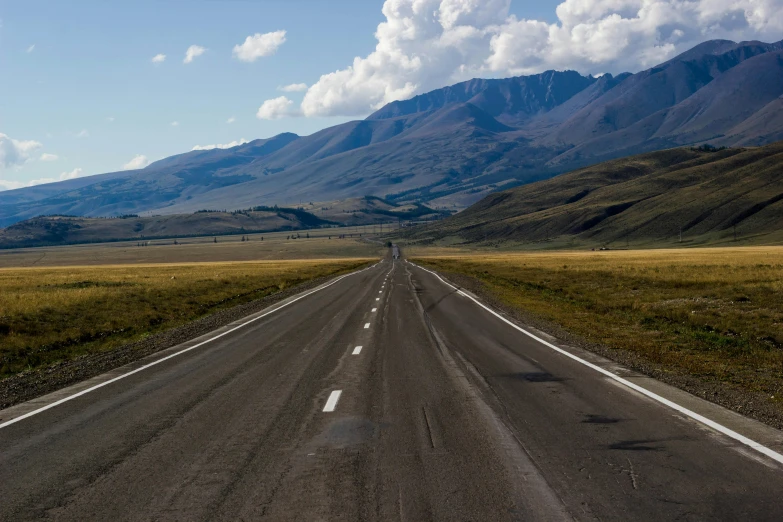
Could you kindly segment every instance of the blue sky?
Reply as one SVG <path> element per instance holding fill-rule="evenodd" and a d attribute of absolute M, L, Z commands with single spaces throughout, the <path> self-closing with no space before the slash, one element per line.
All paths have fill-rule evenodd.
<path fill-rule="evenodd" d="M 350 27 L 374 27 L 381 17 L 378 6 L 365 1 L 344 2 L 345 10 L 340 14 L 325 1 L 278 1 L 258 2 L 191 2 L 169 1 L 143 2 L 33 2 L 5 3 L 0 13 L 0 67 L 3 85 L 0 100 L 0 132 L 21 140 L 36 140 L 44 144 L 41 150 L 59 156 L 56 162 L 30 162 L 17 171 L 5 172 L 3 178 L 20 181 L 49 177 L 78 168 L 89 174 L 118 170 L 138 153 L 154 159 L 189 150 L 194 146 L 270 136 L 286 130 L 306 134 L 347 118 L 298 119 L 289 121 L 262 121 L 254 117 L 261 101 L 276 94 L 278 85 L 309 81 L 322 69 L 337 69 L 359 52 L 373 47 L 372 30 L 345 37 Z M 251 34 L 286 29 L 288 39 L 275 55 L 248 64 L 232 58 L 232 48 Z M 195 43 L 208 49 L 190 64 L 182 64 L 186 49 Z M 153 65 L 150 58 L 162 52 L 168 56 L 165 62 Z M 76 137 L 85 129 L 89 136 Z"/>
<path fill-rule="evenodd" d="M 340 122 L 365 116 L 376 106 L 473 76 L 510 76 L 571 67 L 584 73 L 615 72 L 649 66 L 708 37 L 769 36 L 780 28 L 754 22 L 746 12 L 740 24 L 721 21 L 700 28 L 685 20 L 681 28 L 664 19 L 652 32 L 642 10 L 624 8 L 619 24 L 613 0 L 568 0 L 556 14 L 557 1 L 481 0 L 424 0 L 427 9 L 415 11 L 412 0 L 388 0 L 385 12 L 382 0 L 133 1 L 8 1 L 0 9 L 0 190 L 50 180 L 119 170 L 138 155 L 152 161 L 200 146 L 273 136 L 286 130 L 304 135 Z M 253 61 L 244 61 L 231 51 L 249 36 L 285 30 L 285 42 Z M 182 63 L 191 44 L 207 49 L 190 63 Z M 280 92 L 279 86 L 306 83 L 308 92 Z M 376 52 L 376 30 L 381 22 L 387 24 L 380 37 L 384 50 Z M 577 27 L 594 27 L 588 41 Z M 158 53 L 167 55 L 162 63 L 151 62 Z M 258 110 L 269 99 L 268 110 Z"/>

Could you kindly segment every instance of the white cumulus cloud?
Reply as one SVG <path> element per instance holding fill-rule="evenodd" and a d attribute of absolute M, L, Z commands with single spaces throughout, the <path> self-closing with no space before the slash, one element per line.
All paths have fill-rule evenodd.
<path fill-rule="evenodd" d="M 166 55 L 161 53 L 159 53 L 154 56 L 151 60 L 151 62 L 156 64 L 163 63 L 166 59 Z"/>
<path fill-rule="evenodd" d="M 40 142 L 33 140 L 18 140 L 11 138 L 5 134 L 0 133 L 0 168 L 18 167 L 30 160 L 33 153 L 43 146 Z"/>
<path fill-rule="evenodd" d="M 308 89 L 308 85 L 305 83 L 295 83 L 287 85 L 278 87 L 278 90 L 285 92 L 303 92 Z"/>
<path fill-rule="evenodd" d="M 55 161 L 59 158 L 56 154 L 46 153 L 42 153 L 39 159 L 42 161 L 47 162 Z"/>
<path fill-rule="evenodd" d="M 89 132 L 85 129 L 83 129 L 74 135 L 77 138 L 85 138 L 89 136 Z"/>
<path fill-rule="evenodd" d="M 247 37 L 243 43 L 239 45 L 235 45 L 233 49 L 233 54 L 237 59 L 247 62 L 253 62 L 261 57 L 269 56 L 275 53 L 280 46 L 286 41 L 286 30 L 280 30 L 263 34 L 257 33 Z"/>
<path fill-rule="evenodd" d="M 233 117 L 228 118 L 226 121 L 227 124 L 231 124 L 235 122 L 236 120 L 236 118 L 232 116 Z"/>
<path fill-rule="evenodd" d="M 122 166 L 122 170 L 134 170 L 141 169 L 145 167 L 151 163 L 146 156 L 138 154 L 134 157 L 128 162 Z"/>
<path fill-rule="evenodd" d="M 224 144 L 198 145 L 193 147 L 192 151 L 206 150 L 219 149 L 226 149 L 235 147 L 249 142 L 246 139 L 242 138 L 241 139 Z"/>
<path fill-rule="evenodd" d="M 734 40 L 779 40 L 783 31 L 783 0 L 565 0 L 557 6 L 555 23 L 519 18 L 509 13 L 511 0 L 385 0 L 382 9 L 385 20 L 378 25 L 375 34 L 377 42 L 373 53 L 355 58 L 347 67 L 323 75 L 307 90 L 298 112 L 306 116 L 365 115 L 386 103 L 477 76 L 494 77 L 539 73 L 549 69 L 574 69 L 582 73 L 637 71 L 668 59 L 705 40 L 723 38 Z M 268 108 L 288 108 L 277 98 Z"/>
<path fill-rule="evenodd" d="M 271 120 L 278 119 L 289 116 L 296 116 L 300 114 L 297 110 L 292 108 L 294 102 L 285 96 L 282 96 L 264 101 L 258 110 L 256 116 L 258 119 Z"/>
<path fill-rule="evenodd" d="M 178 121 L 173 121 L 169 124 L 173 127 L 176 127 L 180 125 Z"/>
<path fill-rule="evenodd" d="M 186 51 L 185 57 L 182 63 L 188 64 L 192 62 L 196 57 L 200 56 L 206 52 L 206 48 L 202 47 L 198 45 L 191 45 Z"/>
<path fill-rule="evenodd" d="M 27 53 L 32 53 L 35 49 L 36 45 L 35 44 L 31 44 L 26 50 Z"/>

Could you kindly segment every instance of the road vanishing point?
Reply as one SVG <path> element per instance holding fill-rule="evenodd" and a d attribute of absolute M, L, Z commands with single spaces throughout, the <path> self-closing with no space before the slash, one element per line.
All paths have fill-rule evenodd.
<path fill-rule="evenodd" d="M 514 322 L 442 276 L 391 255 L 369 268 L 339 277 L 214 332 L 74 386 L 0 412 L 0 521 L 46 518 L 61 520 L 389 520 L 412 521 L 439 520 L 783 520 L 783 438 L 780 432 Z"/>

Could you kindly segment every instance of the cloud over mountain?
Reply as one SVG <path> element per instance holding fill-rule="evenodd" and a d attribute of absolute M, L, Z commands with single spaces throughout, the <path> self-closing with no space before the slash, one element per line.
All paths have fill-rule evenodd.
<path fill-rule="evenodd" d="M 574 69 L 584 73 L 634 71 L 664 61 L 707 37 L 740 40 L 778 38 L 783 26 L 783 0 L 566 0 L 557 7 L 557 23 L 521 19 L 509 14 L 510 0 L 385 0 L 382 10 L 386 20 L 379 24 L 375 33 L 377 44 L 375 50 L 365 57 L 356 57 L 348 67 L 324 75 L 307 90 L 299 111 L 305 116 L 365 115 L 384 104 L 430 90 L 441 85 L 478 76 L 500 76 L 537 73 L 550 69 Z M 280 117 L 294 113 L 277 97 L 264 113 Z"/>
<path fill-rule="evenodd" d="M 200 151 L 216 149 L 226 149 L 235 147 L 249 142 L 242 137 L 240 140 L 236 140 L 225 144 L 220 144 L 198 145 L 195 146 L 190 150 L 195 151 Z"/>
<path fill-rule="evenodd" d="M 141 169 L 145 167 L 151 163 L 146 156 L 142 155 L 137 155 L 129 161 L 123 165 L 122 170 L 132 170 Z"/>
<path fill-rule="evenodd" d="M 83 169 L 79 168 L 76 168 L 71 171 L 64 172 L 59 175 L 59 180 L 63 180 L 74 179 L 83 176 Z"/>

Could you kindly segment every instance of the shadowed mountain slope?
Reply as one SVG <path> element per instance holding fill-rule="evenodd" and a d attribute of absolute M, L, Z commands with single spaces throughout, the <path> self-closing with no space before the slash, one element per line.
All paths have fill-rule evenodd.
<path fill-rule="evenodd" d="M 701 148 L 684 148 L 664 150 L 610 161 L 561 175 L 554 178 L 490 195 L 466 210 L 442 221 L 408 232 L 410 238 L 433 240 L 455 237 L 466 242 L 503 242 L 530 243 L 538 246 L 603 245 L 623 246 L 627 243 L 643 245 L 679 244 L 681 232 L 685 244 L 734 241 L 735 231 L 744 242 L 783 241 L 783 141 L 762 147 L 745 149 L 705 150 Z"/>

